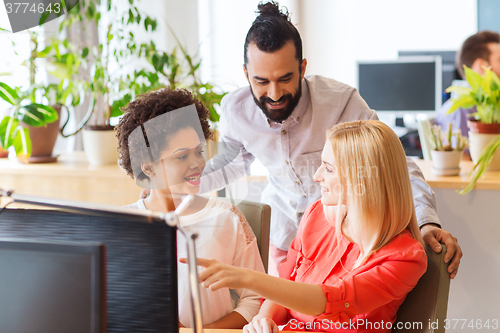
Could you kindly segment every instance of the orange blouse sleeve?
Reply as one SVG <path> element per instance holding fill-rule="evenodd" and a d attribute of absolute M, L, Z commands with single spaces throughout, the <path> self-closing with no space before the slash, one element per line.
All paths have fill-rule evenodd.
<path fill-rule="evenodd" d="M 327 299 L 327 303 L 325 312 L 316 318 L 342 322 L 347 322 L 359 314 L 368 313 L 390 302 L 404 297 L 412 290 L 426 270 L 427 264 L 427 260 L 425 252 L 423 248 L 417 249 L 413 248 L 407 252 L 401 252 L 395 253 L 387 258 L 383 259 L 377 264 L 371 268 L 358 274 L 355 274 L 343 280 L 339 280 L 333 285 L 320 285 L 324 292 Z"/>

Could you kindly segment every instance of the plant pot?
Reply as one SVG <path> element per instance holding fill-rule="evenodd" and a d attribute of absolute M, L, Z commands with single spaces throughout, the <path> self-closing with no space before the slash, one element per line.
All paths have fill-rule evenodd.
<path fill-rule="evenodd" d="M 457 150 L 449 151 L 442 151 L 430 150 L 433 164 L 432 170 L 434 174 L 441 176 L 454 176 L 460 174 L 460 169 L 459 165 L 462 157 L 463 151 L 455 151 Z"/>
<path fill-rule="evenodd" d="M 3 147 L 0 147 L 0 158 L 7 158 L 9 154 L 8 150 L 4 150 Z"/>
<path fill-rule="evenodd" d="M 489 134 L 500 134 L 500 123 L 498 123 L 486 124 L 476 120 L 468 120 L 467 124 L 470 130 L 470 132 L 476 133 Z"/>
<path fill-rule="evenodd" d="M 112 164 L 116 164 L 118 161 L 118 142 L 115 129 L 109 126 L 102 128 L 104 127 L 83 128 L 82 135 L 84 150 L 87 157 L 88 161 L 91 166 L 96 166 Z"/>
<path fill-rule="evenodd" d="M 28 163 L 52 163 L 57 161 L 57 156 L 53 156 L 53 151 L 59 132 L 60 117 L 61 111 L 61 106 L 53 106 L 58 115 L 58 119 L 52 123 L 45 125 L 47 126 L 35 127 L 22 123 L 22 126 L 29 129 L 30 137 L 32 145 L 31 154 L 28 160 Z"/>
<path fill-rule="evenodd" d="M 472 161 L 473 161 L 475 165 L 478 161 L 485 147 L 494 139 L 500 134 L 500 124 L 497 123 L 493 124 L 486 124 L 476 121 L 468 121 L 469 130 L 469 148 Z M 490 163 L 486 169 L 488 171 L 495 171 L 500 170 L 500 150 L 497 150 L 494 155 Z"/>

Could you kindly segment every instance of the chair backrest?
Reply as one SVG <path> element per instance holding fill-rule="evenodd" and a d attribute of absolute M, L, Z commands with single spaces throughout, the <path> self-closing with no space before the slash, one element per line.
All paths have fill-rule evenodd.
<path fill-rule="evenodd" d="M 420 279 L 415 287 L 407 296 L 405 300 L 398 310 L 397 319 L 393 326 L 393 332 L 441 333 L 445 331 L 444 327 L 447 311 L 448 300 L 450 281 L 450 276 L 447 271 L 448 265 L 444 261 L 444 256 L 446 252 L 445 244 L 441 244 L 443 248 L 440 254 L 434 252 L 428 244 L 426 244 L 426 251 L 428 259 L 428 263 L 427 270 Z"/>
<path fill-rule="evenodd" d="M 421 120 L 418 120 L 417 124 L 419 136 L 423 154 L 424 160 L 432 160 L 430 152 L 433 148 L 433 145 L 430 138 L 429 137 L 426 133 L 430 133 L 430 131 L 431 127 L 435 124 L 434 117 L 425 119 Z"/>
<path fill-rule="evenodd" d="M 269 246 L 271 211 L 271 207 L 266 204 L 243 200 L 235 205 L 242 211 L 242 212 L 250 225 L 257 239 L 257 242 L 265 270 L 268 271 L 268 264 Z M 218 198 L 229 202 L 231 201 L 227 198 Z"/>

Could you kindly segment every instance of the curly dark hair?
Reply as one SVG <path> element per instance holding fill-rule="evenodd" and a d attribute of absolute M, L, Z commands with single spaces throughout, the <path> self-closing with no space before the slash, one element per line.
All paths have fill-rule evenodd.
<path fill-rule="evenodd" d="M 131 156 L 134 156 L 134 160 L 142 161 L 145 163 L 151 161 L 150 153 L 144 147 L 144 141 L 135 140 L 129 141 L 130 134 L 138 127 L 144 128 L 144 124 L 150 120 L 156 117 L 187 106 L 194 105 L 196 109 L 202 131 L 202 133 L 197 126 L 193 127 L 193 119 L 187 119 L 186 116 L 178 113 L 173 113 L 168 122 L 149 122 L 147 125 L 147 134 L 146 143 L 151 149 L 153 156 L 159 156 L 164 150 L 168 148 L 168 138 L 176 134 L 179 130 L 191 127 L 196 131 L 201 140 L 203 138 L 208 139 L 212 138 L 212 132 L 208 123 L 209 111 L 202 103 L 187 90 L 183 89 L 179 89 L 173 90 L 169 87 L 162 89 L 148 92 L 139 96 L 133 101 L 124 107 L 124 115 L 117 126 L 117 132 L 119 157 L 119 165 L 134 179 L 134 171 L 139 180 L 143 181 L 149 178 L 139 170 L 133 170 Z"/>
<path fill-rule="evenodd" d="M 280 50 L 288 41 L 293 41 L 296 52 L 295 57 L 301 64 L 302 60 L 302 41 L 299 33 L 295 26 L 290 22 L 288 11 L 282 12 L 279 8 L 279 3 L 273 1 L 265 3 L 259 2 L 257 13 L 259 14 L 252 24 L 247 34 L 244 46 L 244 63 L 246 67 L 248 61 L 247 54 L 248 45 L 254 42 L 260 51 L 271 53 Z"/>

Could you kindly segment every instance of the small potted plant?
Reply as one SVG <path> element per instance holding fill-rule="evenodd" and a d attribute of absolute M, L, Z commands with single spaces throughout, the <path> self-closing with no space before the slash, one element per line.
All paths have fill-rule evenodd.
<path fill-rule="evenodd" d="M 431 151 L 431 156 L 433 163 L 433 173 L 440 176 L 451 176 L 458 175 L 460 171 L 459 165 L 462 157 L 463 151 L 468 144 L 467 138 L 463 137 L 460 131 L 453 132 L 451 124 L 449 124 L 447 132 L 443 134 L 440 126 L 436 125 L 429 129 L 428 135 L 430 138 L 434 148 Z M 453 141 L 455 141 L 455 146 L 453 147 Z"/>

